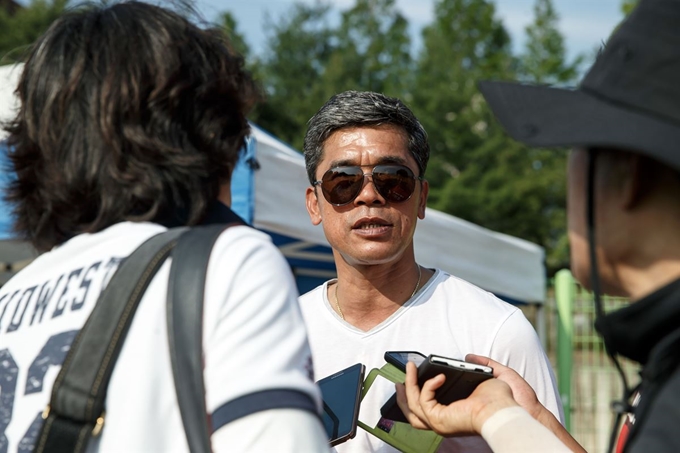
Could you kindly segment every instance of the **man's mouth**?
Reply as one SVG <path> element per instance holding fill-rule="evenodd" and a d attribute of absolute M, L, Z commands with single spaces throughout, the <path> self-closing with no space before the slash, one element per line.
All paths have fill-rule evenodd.
<path fill-rule="evenodd" d="M 354 224 L 353 229 L 360 230 L 366 230 L 382 228 L 392 226 L 389 222 L 381 219 L 361 219 Z"/>
<path fill-rule="evenodd" d="M 360 226 L 359 229 L 368 229 L 377 228 L 385 225 L 377 224 L 364 224 Z"/>

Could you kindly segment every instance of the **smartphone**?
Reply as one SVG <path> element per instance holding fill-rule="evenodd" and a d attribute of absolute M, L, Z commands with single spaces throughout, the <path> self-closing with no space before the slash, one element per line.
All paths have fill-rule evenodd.
<path fill-rule="evenodd" d="M 469 396 L 479 384 L 493 377 L 493 368 L 436 355 L 430 355 L 418 368 L 418 382 L 421 388 L 424 382 L 442 373 L 446 376 L 446 382 L 435 393 L 435 398 L 442 404 L 446 405 Z"/>
<path fill-rule="evenodd" d="M 322 420 L 331 446 L 339 444 L 356 436 L 360 400 L 365 370 L 364 364 L 358 363 L 318 381 L 323 401 L 323 411 Z"/>
<path fill-rule="evenodd" d="M 386 362 L 392 364 L 400 370 L 404 372 L 406 371 L 406 366 L 407 362 L 411 362 L 415 363 L 416 367 L 421 366 L 419 365 L 428 358 L 422 354 L 418 352 L 412 351 L 388 351 L 384 353 L 384 358 Z"/>
<path fill-rule="evenodd" d="M 391 364 L 403 372 L 406 372 L 406 365 L 409 361 L 414 363 L 417 367 L 428 358 L 424 355 L 415 351 L 385 351 L 384 358 L 386 362 Z M 386 419 L 406 423 L 408 422 L 402 412 L 397 403 L 395 392 L 380 409 L 381 416 Z"/>
<path fill-rule="evenodd" d="M 405 358 L 409 361 L 413 361 L 418 367 L 418 382 L 420 387 L 428 380 L 442 373 L 446 376 L 445 384 L 435 392 L 435 398 L 442 404 L 449 404 L 455 401 L 468 397 L 481 382 L 493 377 L 492 367 L 484 366 L 436 355 L 425 356 L 416 352 L 390 352 L 385 353 L 386 362 L 389 353 L 390 360 L 394 360 L 393 365 L 398 366 L 395 362 L 400 362 Z M 397 403 L 395 393 L 381 408 L 382 417 L 395 421 L 407 423 L 407 421 Z M 419 364 L 418 355 L 422 358 Z M 402 369 L 405 370 L 405 362 Z"/>

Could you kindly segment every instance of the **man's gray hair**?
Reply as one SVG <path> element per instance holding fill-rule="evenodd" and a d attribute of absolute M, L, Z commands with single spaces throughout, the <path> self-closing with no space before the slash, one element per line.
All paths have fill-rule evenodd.
<path fill-rule="evenodd" d="M 330 98 L 313 117 L 309 120 L 303 146 L 308 176 L 311 184 L 315 181 L 316 170 L 323 157 L 323 147 L 325 142 L 335 131 L 345 128 L 367 126 L 392 125 L 402 128 L 408 138 L 408 148 L 417 163 L 420 177 L 424 176 L 429 156 L 429 145 L 426 132 L 411 110 L 401 100 L 373 92 L 345 91 Z"/>

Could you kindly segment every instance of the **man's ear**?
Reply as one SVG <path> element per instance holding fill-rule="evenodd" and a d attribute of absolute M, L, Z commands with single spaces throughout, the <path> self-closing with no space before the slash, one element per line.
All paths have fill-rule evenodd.
<path fill-rule="evenodd" d="M 310 186 L 306 190 L 306 204 L 307 210 L 311 220 L 312 224 L 316 226 L 320 224 L 322 220 L 321 211 L 318 198 L 316 194 L 315 187 Z"/>
<path fill-rule="evenodd" d="M 425 209 L 427 205 L 427 200 L 429 192 L 429 184 L 427 180 L 421 180 L 421 188 L 419 201 L 418 208 L 418 218 L 421 220 L 425 218 Z"/>

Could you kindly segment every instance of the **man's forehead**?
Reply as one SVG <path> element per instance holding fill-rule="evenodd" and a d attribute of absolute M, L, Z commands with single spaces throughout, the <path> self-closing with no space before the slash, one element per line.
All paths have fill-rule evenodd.
<path fill-rule="evenodd" d="M 342 157 L 325 162 L 325 165 L 331 168 L 345 166 L 371 166 L 383 164 L 392 164 L 407 165 L 411 162 L 403 156 L 399 155 L 387 155 L 383 156 L 378 156 L 369 164 L 365 165 L 361 165 L 359 157 Z"/>
<path fill-rule="evenodd" d="M 378 125 L 374 126 L 346 127 L 333 132 L 324 142 L 322 161 L 326 163 L 333 162 L 334 164 L 340 162 L 353 165 L 370 155 L 371 160 L 382 163 L 406 163 L 413 159 L 408 148 L 408 138 L 405 132 L 401 127 L 392 125 Z"/>
<path fill-rule="evenodd" d="M 347 146 L 354 143 L 361 144 L 369 140 L 392 141 L 397 141 L 402 142 L 406 146 L 408 142 L 408 136 L 405 130 L 400 126 L 392 124 L 378 124 L 374 125 L 349 126 L 333 131 L 324 142 L 324 148 L 328 145 L 343 146 Z"/>

